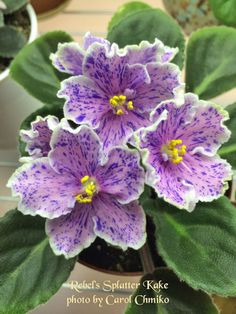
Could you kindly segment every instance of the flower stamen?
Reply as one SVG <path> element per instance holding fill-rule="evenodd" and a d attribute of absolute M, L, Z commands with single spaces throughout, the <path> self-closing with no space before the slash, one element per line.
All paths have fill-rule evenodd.
<path fill-rule="evenodd" d="M 132 110 L 134 109 L 133 102 L 131 101 L 127 101 L 127 97 L 124 95 L 113 95 L 115 96 L 111 97 L 109 101 L 111 106 L 112 106 L 114 110 L 117 115 L 122 115 L 124 114 L 126 110 Z"/>
<path fill-rule="evenodd" d="M 161 150 L 162 152 L 163 157 L 165 161 L 169 160 L 170 161 L 174 164 L 178 164 L 182 162 L 183 161 L 183 157 L 186 153 L 187 152 L 187 148 L 186 145 L 180 145 L 182 144 L 182 140 L 181 139 L 177 139 L 175 140 L 171 140 L 166 143 L 168 144 L 163 145 Z"/>
<path fill-rule="evenodd" d="M 97 191 L 96 182 L 87 175 L 83 177 L 82 176 L 81 180 L 80 180 L 83 186 L 83 188 L 82 192 L 75 196 L 75 199 L 80 203 L 91 203 L 94 195 Z"/>

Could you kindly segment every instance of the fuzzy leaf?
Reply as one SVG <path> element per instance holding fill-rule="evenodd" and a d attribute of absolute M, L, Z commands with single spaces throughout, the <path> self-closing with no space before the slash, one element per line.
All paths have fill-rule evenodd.
<path fill-rule="evenodd" d="M 12 78 L 25 88 L 32 96 L 38 99 L 43 103 L 50 106 L 61 106 L 64 104 L 64 100 L 58 98 L 56 95 L 60 87 L 60 82 L 68 76 L 58 71 L 53 67 L 50 58 L 49 60 L 50 53 L 55 52 L 57 49 L 58 43 L 69 42 L 73 40 L 67 33 L 59 31 L 53 31 L 55 32 L 50 32 L 40 37 L 30 44 L 24 47 L 11 64 L 10 71 Z"/>
<path fill-rule="evenodd" d="M 44 230 L 45 220 L 40 217 L 25 216 L 16 210 L 12 210 L 0 219 L 0 313 L 9 314 L 23 314 L 34 308 L 38 305 L 45 302 L 54 295 L 69 276 L 75 264 L 76 259 L 67 260 L 61 256 L 55 256 L 51 249 Z"/>
<path fill-rule="evenodd" d="M 157 247 L 159 253 L 165 261 L 167 265 L 177 274 L 180 279 L 186 282 L 195 289 L 200 289 L 211 294 L 216 294 L 224 296 L 236 296 L 236 265 L 235 261 L 236 251 L 236 209 L 225 196 L 211 203 L 199 203 L 192 213 L 181 210 L 160 200 L 147 201 L 142 204 L 146 211 L 153 217 L 156 228 Z"/>
<path fill-rule="evenodd" d="M 193 33 L 189 40 L 187 48 L 186 79 L 186 87 L 188 92 L 192 92 L 198 94 L 200 98 L 207 99 L 213 98 L 235 87 L 236 85 L 236 64 L 235 60 L 236 42 L 236 29 L 221 26 L 215 27 L 208 27 L 197 31 Z"/>
<path fill-rule="evenodd" d="M 236 5 L 235 0 L 210 0 L 210 5 L 213 12 L 215 16 L 218 20 L 224 24 L 231 26 L 236 26 Z"/>
<path fill-rule="evenodd" d="M 25 6 L 26 6 L 29 1 L 27 0 L 3 0 L 6 6 L 6 9 L 4 10 L 4 14 L 10 14 L 15 12 L 19 10 Z"/>
<path fill-rule="evenodd" d="M 230 120 L 226 121 L 225 124 L 231 131 L 232 132 L 230 140 L 222 146 L 222 148 L 218 151 L 222 158 L 228 159 L 226 160 L 232 165 L 233 169 L 236 169 L 236 102 L 225 109 L 229 112 Z"/>
<path fill-rule="evenodd" d="M 142 2 L 134 1 L 135 2 L 130 2 L 126 3 L 119 8 L 118 9 L 113 16 L 109 23 L 108 27 L 108 31 L 110 31 L 114 25 L 115 25 L 120 22 L 120 21 L 136 11 L 139 11 L 145 9 L 151 8 L 152 7 L 147 4 Z"/>
<path fill-rule="evenodd" d="M 22 47 L 26 44 L 26 38 L 24 34 L 16 29 L 16 28 L 9 26 L 3 26 L 1 27 L 0 28 L 0 56 L 3 57 L 11 58 L 15 57 Z"/>
<path fill-rule="evenodd" d="M 152 42 L 157 38 L 161 40 L 164 44 L 170 47 L 179 47 L 179 52 L 176 56 L 172 62 L 175 63 L 181 67 L 183 66 L 183 61 L 185 45 L 185 40 L 181 29 L 179 25 L 169 16 L 162 11 L 158 9 L 143 9 L 143 10 L 134 12 L 123 19 L 112 28 L 108 33 L 108 40 L 111 42 L 116 42 L 121 48 L 129 44 L 139 44 L 142 40 L 146 40 Z"/>
<path fill-rule="evenodd" d="M 132 297 L 132 302 L 128 307 L 125 314 L 174 314 L 185 314 L 183 313 L 192 314 L 215 314 L 219 313 L 209 296 L 203 292 L 194 290 L 185 283 L 180 281 L 174 273 L 166 268 L 159 268 L 152 274 L 147 274 L 141 279 L 139 288 L 136 291 Z M 160 284 L 162 288 L 158 292 L 158 288 L 153 286 Z M 146 299 L 147 301 L 142 305 L 138 305 Z M 152 302 L 147 300 L 154 300 L 159 303 Z M 166 284 L 169 286 L 164 286 Z"/>

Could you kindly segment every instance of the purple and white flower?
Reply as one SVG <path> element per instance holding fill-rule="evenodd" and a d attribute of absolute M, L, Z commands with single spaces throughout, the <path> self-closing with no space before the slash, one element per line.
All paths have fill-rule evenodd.
<path fill-rule="evenodd" d="M 129 54 L 129 65 L 137 63 L 144 64 L 151 62 L 162 62 L 160 63 L 170 62 L 174 57 L 178 51 L 178 48 L 172 48 L 165 46 L 159 39 L 155 39 L 154 43 L 150 43 L 147 41 L 143 41 L 138 45 L 128 45 L 123 49 L 119 49 L 116 43 L 111 44 L 108 40 L 98 37 L 92 35 L 91 33 L 87 32 L 84 37 L 83 44 L 81 47 L 77 42 L 61 43 L 58 44 L 58 50 L 54 53 L 49 56 L 55 68 L 62 72 L 65 72 L 72 75 L 83 75 L 83 62 L 87 51 L 89 47 L 95 43 L 99 43 L 106 46 L 109 50 L 113 47 L 120 51 L 121 54 Z"/>
<path fill-rule="evenodd" d="M 126 144 L 134 131 L 142 127 L 150 125 L 150 112 L 159 104 L 163 101 L 175 98 L 181 98 L 181 94 L 183 86 L 180 79 L 180 70 L 176 65 L 169 63 L 154 62 L 157 54 L 147 53 L 147 44 L 141 44 L 134 49 L 132 45 L 120 50 L 116 44 L 109 45 L 102 43 L 94 42 L 88 49 L 82 63 L 82 75 L 73 76 L 62 82 L 61 87 L 58 93 L 58 97 L 65 98 L 64 114 L 66 118 L 78 124 L 86 124 L 92 127 L 99 136 L 103 144 L 103 149 L 107 152 L 113 147 L 119 145 Z"/>
<path fill-rule="evenodd" d="M 86 126 L 81 126 L 74 130 L 61 123 L 54 129 L 50 144 L 52 149 L 47 157 L 39 158 L 23 165 L 13 174 L 8 183 L 14 196 L 20 197 L 18 210 L 25 214 L 38 215 L 47 218 L 46 229 L 52 248 L 56 255 L 64 254 L 66 258 L 70 258 L 78 254 L 95 240 L 96 236 L 103 238 L 109 243 L 120 247 L 125 250 L 129 247 L 137 249 L 143 245 L 146 237 L 145 224 L 145 215 L 137 200 L 144 187 L 144 171 L 140 164 L 139 155 L 137 151 L 119 147 L 113 148 L 106 158 L 101 149 L 101 144 L 96 133 Z"/>
<path fill-rule="evenodd" d="M 36 120 L 31 123 L 31 128 L 28 130 L 20 130 L 20 136 L 22 141 L 26 143 L 26 147 L 25 149 L 31 157 L 22 157 L 19 161 L 28 161 L 33 159 L 47 156 L 50 150 L 50 142 L 52 133 L 55 128 L 59 123 L 58 117 L 48 115 L 50 116 L 43 117 L 37 116 Z"/>
<path fill-rule="evenodd" d="M 185 104 L 179 107 L 174 101 L 165 102 L 152 112 L 152 116 L 154 124 L 137 132 L 135 136 L 139 147 L 142 150 L 143 160 L 147 170 L 146 183 L 155 189 L 159 197 L 163 197 L 168 202 L 178 207 L 192 211 L 198 201 L 211 201 L 223 195 L 228 186 L 227 182 L 231 177 L 231 166 L 217 155 L 217 151 L 222 143 L 226 142 L 230 136 L 230 132 L 223 123 L 228 117 L 228 113 L 221 108 L 211 103 L 199 100 L 197 96 L 189 93 L 185 95 Z"/>

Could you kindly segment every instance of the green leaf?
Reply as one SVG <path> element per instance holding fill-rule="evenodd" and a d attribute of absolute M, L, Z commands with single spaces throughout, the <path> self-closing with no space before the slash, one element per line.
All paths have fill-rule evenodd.
<path fill-rule="evenodd" d="M 4 16 L 1 10 L 0 11 L 0 26 L 1 28 L 4 24 Z"/>
<path fill-rule="evenodd" d="M 209 0 L 211 8 L 215 16 L 218 20 L 224 24 L 231 26 L 236 26 L 236 7 L 235 0 Z"/>
<path fill-rule="evenodd" d="M 230 120 L 226 121 L 225 124 L 231 131 L 232 132 L 230 140 L 222 146 L 222 147 L 219 151 L 220 156 L 223 158 L 227 159 L 227 161 L 231 164 L 234 169 L 236 169 L 236 103 L 226 107 L 228 108 L 225 109 L 229 112 Z"/>
<path fill-rule="evenodd" d="M 202 99 L 209 99 L 221 94 L 231 89 L 236 86 L 236 64 L 235 60 L 236 42 L 236 30 L 234 29 L 223 26 L 216 27 L 208 27 L 197 31 L 190 37 L 187 48 L 186 79 L 186 85 L 187 91 L 197 93 Z"/>
<path fill-rule="evenodd" d="M 182 314 L 186 313 L 191 314 L 215 314 L 219 313 L 216 307 L 209 296 L 203 292 L 194 290 L 185 283 L 180 281 L 176 275 L 171 271 L 165 268 L 159 268 L 152 274 L 145 275 L 141 280 L 139 287 L 132 297 L 132 302 L 128 307 L 125 314 Z M 137 305 L 144 301 L 144 305 Z M 156 302 L 151 302 L 152 300 Z"/>
<path fill-rule="evenodd" d="M 74 266 L 76 259 L 67 260 L 63 257 L 55 256 L 51 249 L 44 230 L 45 220 L 40 217 L 25 216 L 16 210 L 12 210 L 0 219 L 0 313 L 9 314 L 23 314 L 34 308 L 39 304 L 44 303 L 56 293 L 61 286 L 67 279 Z"/>
<path fill-rule="evenodd" d="M 5 4 L 7 8 L 4 10 L 4 14 L 9 14 L 13 13 L 17 11 L 23 7 L 27 5 L 26 4 L 30 1 L 26 0 L 3 0 L 3 1 Z"/>
<path fill-rule="evenodd" d="M 199 203 L 192 213 L 177 209 L 161 200 L 155 201 L 148 201 L 142 205 L 153 217 L 156 228 L 157 247 L 159 253 L 163 258 L 168 266 L 177 274 L 180 279 L 188 283 L 191 287 L 205 291 L 211 294 L 216 294 L 224 296 L 236 296 L 236 265 L 235 261 L 236 251 L 236 209 L 225 196 L 211 203 Z"/>
<path fill-rule="evenodd" d="M 48 115 L 52 115 L 56 116 L 60 121 L 63 117 L 63 108 L 59 106 L 50 107 L 46 106 L 44 106 L 31 114 L 21 123 L 20 130 L 25 129 L 23 130 L 27 130 L 31 128 L 31 122 L 35 120 L 36 120 L 37 116 L 41 116 L 44 117 Z M 28 153 L 25 151 L 26 143 L 24 142 L 19 138 L 19 147 L 20 155 L 23 156 L 28 156 Z"/>
<path fill-rule="evenodd" d="M 26 43 L 26 38 L 24 34 L 16 29 L 16 28 L 9 26 L 4 26 L 0 27 L 0 56 L 3 57 L 11 58 L 16 56 L 16 55 L 20 50 Z"/>
<path fill-rule="evenodd" d="M 68 76 L 61 73 L 54 68 L 49 57 L 51 53 L 57 50 L 58 43 L 69 42 L 73 40 L 67 33 L 59 31 L 56 31 L 47 33 L 23 48 L 11 64 L 10 71 L 12 78 L 25 88 L 32 96 L 38 99 L 48 106 L 61 106 L 64 104 L 64 100 L 58 98 L 56 95 L 60 87 L 60 82 Z"/>
<path fill-rule="evenodd" d="M 119 8 L 115 13 L 109 23 L 108 27 L 108 31 L 110 31 L 114 25 L 115 25 L 120 22 L 120 21 L 136 11 L 139 11 L 145 9 L 151 8 L 151 6 L 145 3 L 137 1 L 132 1 L 134 2 L 130 2 L 126 3 Z"/>
<path fill-rule="evenodd" d="M 181 29 L 179 25 L 169 16 L 162 11 L 158 9 L 142 9 L 144 10 L 133 12 L 135 13 L 129 15 L 114 26 L 108 33 L 108 41 L 115 42 L 121 47 L 131 44 L 139 44 L 142 40 L 146 40 L 152 42 L 157 38 L 161 40 L 164 44 L 170 47 L 179 47 L 179 52 L 173 61 L 175 63 L 181 67 L 183 66 L 183 62 L 185 45 L 185 40 Z"/>

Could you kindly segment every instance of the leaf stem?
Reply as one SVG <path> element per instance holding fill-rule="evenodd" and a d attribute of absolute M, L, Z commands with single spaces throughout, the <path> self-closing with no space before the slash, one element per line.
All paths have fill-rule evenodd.
<path fill-rule="evenodd" d="M 142 246 L 139 250 L 139 254 L 141 261 L 143 269 L 143 271 L 145 274 L 148 273 L 153 273 L 153 272 L 155 269 L 154 263 L 152 257 L 150 249 L 147 240 L 143 247 Z"/>

